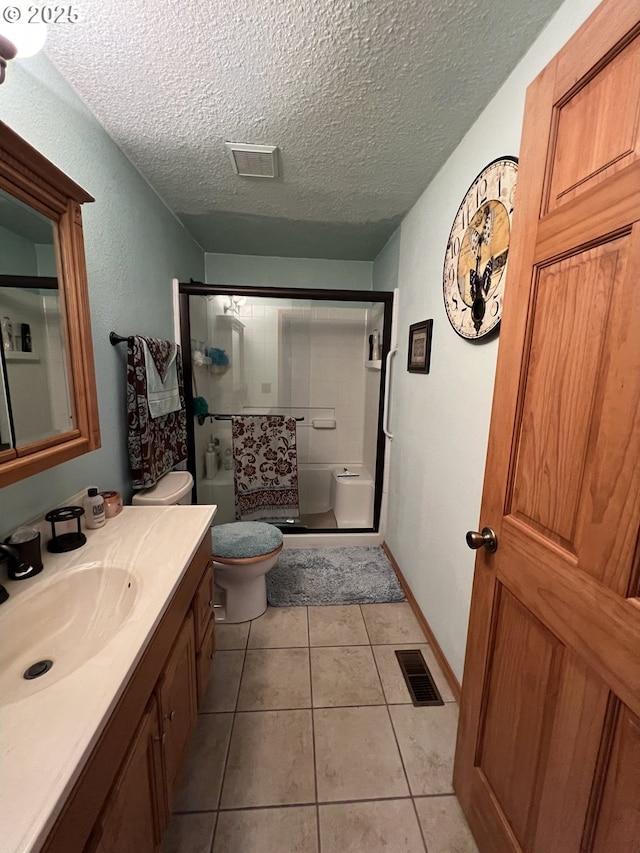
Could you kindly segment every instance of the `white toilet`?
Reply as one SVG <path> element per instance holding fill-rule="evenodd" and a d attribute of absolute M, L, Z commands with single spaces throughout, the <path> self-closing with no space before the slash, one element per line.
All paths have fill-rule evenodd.
<path fill-rule="evenodd" d="M 275 566 L 283 546 L 283 536 L 278 528 L 271 524 L 249 521 L 218 525 L 212 528 L 212 552 L 215 584 L 224 591 L 224 608 L 216 608 L 216 620 L 232 623 L 245 622 L 259 617 L 267 609 L 266 583 L 265 574 Z"/>
<path fill-rule="evenodd" d="M 283 536 L 278 528 L 270 524 L 252 521 L 223 524 L 212 527 L 212 554 L 214 569 L 214 583 L 225 602 L 216 603 L 216 621 L 236 623 L 252 620 L 263 614 L 267 606 L 265 575 L 276 563 L 283 546 Z M 132 506 L 148 506 L 190 504 L 193 485 L 192 475 L 186 471 L 172 471 L 163 476 L 153 487 L 136 492 L 132 499 Z"/>
<path fill-rule="evenodd" d="M 166 474 L 152 487 L 148 489 L 142 489 L 134 493 L 132 500 L 132 506 L 151 506 L 180 504 L 185 505 L 191 504 L 191 494 L 193 486 L 193 477 L 188 471 L 171 471 Z"/>

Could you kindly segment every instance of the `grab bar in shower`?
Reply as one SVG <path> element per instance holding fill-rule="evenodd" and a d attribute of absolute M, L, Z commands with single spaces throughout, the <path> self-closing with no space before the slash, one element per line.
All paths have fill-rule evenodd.
<path fill-rule="evenodd" d="M 399 348 L 393 348 L 388 353 L 386 358 L 385 377 L 384 403 L 383 426 L 383 431 L 386 437 L 392 440 L 394 435 L 389 430 L 389 397 L 390 387 L 391 365 L 391 361 L 393 357 L 397 352 Z"/>

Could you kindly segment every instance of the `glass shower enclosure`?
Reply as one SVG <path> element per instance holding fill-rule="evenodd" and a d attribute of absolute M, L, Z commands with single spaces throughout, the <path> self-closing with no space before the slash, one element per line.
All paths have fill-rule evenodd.
<path fill-rule="evenodd" d="M 214 524 L 236 521 L 236 489 L 232 430 L 233 416 L 282 415 L 295 418 L 298 478 L 298 508 L 287 519 L 271 520 L 288 533 L 376 531 L 379 525 L 385 442 L 382 428 L 386 358 L 390 344 L 393 294 L 380 292 L 246 288 L 193 283 L 180 285 L 181 332 L 189 430 L 189 468 L 194 478 L 196 503 L 218 505 Z"/>

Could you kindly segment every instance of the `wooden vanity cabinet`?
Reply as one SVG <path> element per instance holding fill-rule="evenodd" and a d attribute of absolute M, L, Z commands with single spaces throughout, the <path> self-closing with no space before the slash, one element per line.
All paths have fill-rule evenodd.
<path fill-rule="evenodd" d="M 197 691 L 198 704 L 202 701 L 209 680 L 215 648 L 213 599 L 213 565 L 211 562 L 206 569 L 195 596 L 193 605 L 197 646 L 196 661 Z"/>
<path fill-rule="evenodd" d="M 171 812 L 172 796 L 176 788 L 187 745 L 197 714 L 197 696 L 195 658 L 194 618 L 191 612 L 187 615 L 158 684 L 157 692 L 161 713 L 162 738 L 168 807 Z"/>
<path fill-rule="evenodd" d="M 138 853 L 155 850 L 161 840 L 161 833 L 166 821 L 166 812 L 164 798 L 164 786 L 158 704 L 154 696 L 149 704 L 131 744 L 123 766 L 103 812 L 93 832 L 84 853 Z"/>
<path fill-rule="evenodd" d="M 200 604 L 203 590 L 212 585 L 210 537 L 206 535 L 184 576 L 54 825 L 42 849 L 42 853 L 155 853 L 170 814 L 170 805 L 195 719 L 197 708 L 197 679 L 195 666 L 202 667 L 203 646 L 196 631 L 202 630 L 206 639 L 213 628 L 211 607 L 208 621 L 198 623 L 197 612 L 204 618 L 205 610 Z"/>
<path fill-rule="evenodd" d="M 196 670 L 197 680 L 198 702 L 200 705 L 206 692 L 212 669 L 212 662 L 214 658 L 215 645 L 214 622 L 212 618 L 209 627 L 206 633 L 201 647 L 196 656 Z"/>
<path fill-rule="evenodd" d="M 205 637 L 207 631 L 210 626 L 213 616 L 213 565 L 210 561 L 206 568 L 193 600 L 193 608 L 195 624 L 196 641 L 198 648 L 202 647 Z"/>

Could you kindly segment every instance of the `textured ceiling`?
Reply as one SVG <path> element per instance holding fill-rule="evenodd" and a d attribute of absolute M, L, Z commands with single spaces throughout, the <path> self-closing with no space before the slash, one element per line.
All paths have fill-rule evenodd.
<path fill-rule="evenodd" d="M 355 0 L 276 0 L 270 3 L 248 0 L 232 3 L 198 0 L 169 3 L 152 0 L 82 0 L 78 24 L 50 26 L 46 52 L 117 143 L 207 251 L 309 257 L 372 259 L 559 5 L 561 0 Z M 279 179 L 242 178 L 233 174 L 224 141 L 276 144 L 281 150 Z"/>

